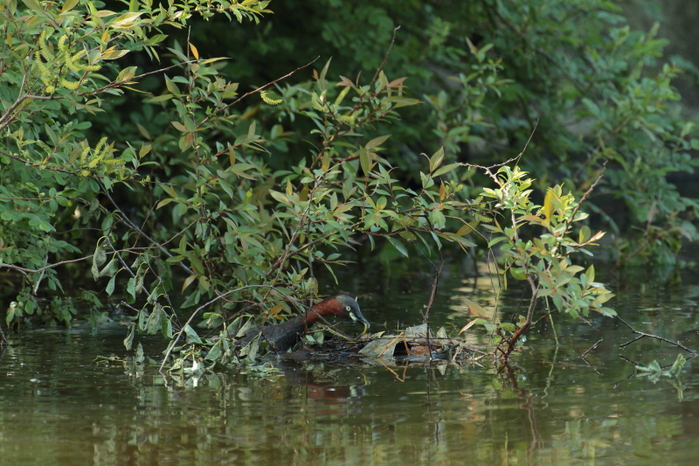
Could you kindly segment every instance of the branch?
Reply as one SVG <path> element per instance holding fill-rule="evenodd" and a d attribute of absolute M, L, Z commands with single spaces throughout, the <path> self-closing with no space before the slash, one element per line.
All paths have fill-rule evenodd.
<path fill-rule="evenodd" d="M 474 168 L 478 168 L 484 170 L 489 177 L 495 181 L 496 185 L 501 186 L 501 182 L 497 179 L 496 175 L 491 172 L 491 169 L 498 168 L 506 165 L 514 161 L 518 161 L 523 155 L 526 151 L 528 146 L 531 141 L 536 130 L 538 126 L 538 119 L 536 124 L 532 130 L 523 150 L 516 156 L 509 159 L 501 163 L 496 164 L 488 167 L 479 165 L 470 164 L 466 163 L 460 164 L 460 166 L 470 167 Z"/>
<path fill-rule="evenodd" d="M 684 350 L 694 355 L 699 354 L 698 352 L 687 347 L 682 344 L 678 341 L 672 341 L 666 338 L 656 335 L 643 332 L 636 330 L 629 324 L 617 314 L 616 318 L 620 321 L 631 330 L 631 331 L 639 336 L 619 346 L 623 348 L 634 342 L 646 337 L 659 340 L 668 343 Z"/>
<path fill-rule="evenodd" d="M 231 290 L 219 295 L 207 302 L 197 308 L 191 315 L 183 327 L 181 331 L 177 333 L 176 339 L 169 344 L 167 351 L 158 370 L 162 373 L 163 368 L 176 345 L 185 331 L 184 328 L 189 325 L 190 325 L 196 315 L 203 309 L 228 295 L 250 288 L 268 288 L 273 289 L 276 287 L 269 285 L 247 285 Z"/>
<path fill-rule="evenodd" d="M 392 38 L 388 48 L 381 64 L 376 70 L 374 76 L 370 82 L 370 86 L 374 83 L 378 77 L 380 72 L 384 68 L 396 38 L 396 32 L 400 29 L 400 25 L 394 28 Z"/>
<path fill-rule="evenodd" d="M 23 91 L 27 80 L 28 72 L 23 77 L 21 85 L 18 93 L 18 97 L 14 104 L 10 107 L 0 119 L 0 130 L 4 129 L 7 125 L 10 118 L 11 113 L 26 99 L 26 95 L 22 96 Z"/>
<path fill-rule="evenodd" d="M 188 61 L 182 62 L 163 68 L 143 73 L 137 76 L 134 76 L 130 78 L 119 81 L 113 81 L 102 87 L 95 89 L 82 92 L 78 94 L 81 97 L 98 94 L 110 89 L 119 87 L 123 85 L 133 83 L 137 80 L 147 76 L 164 72 L 177 67 L 199 62 L 201 60 L 190 60 Z"/>
<path fill-rule="evenodd" d="M 133 229 L 139 235 L 147 240 L 169 258 L 174 256 L 162 245 L 149 236 L 130 220 L 127 215 L 123 212 L 114 200 L 109 192 L 101 182 L 97 180 L 102 188 L 102 192 L 110 201 L 114 207 L 119 213 L 123 222 L 129 227 Z M 178 265 L 191 275 L 196 274 L 181 261 L 178 261 Z"/>
<path fill-rule="evenodd" d="M 584 352 L 581 356 L 583 359 L 592 351 L 596 349 L 600 342 L 601 343 L 603 340 L 603 338 L 600 338 L 600 339 Z"/>
<path fill-rule="evenodd" d="M 261 91 L 274 84 L 291 76 L 297 72 L 311 65 L 317 61 L 321 57 L 317 57 L 317 58 L 308 63 L 297 68 L 283 76 L 278 78 L 263 85 L 253 90 L 246 93 L 231 103 L 218 110 L 220 111 L 224 111 L 231 107 L 235 105 L 248 96 Z M 198 127 L 200 127 L 204 125 L 210 120 L 213 115 L 212 115 L 202 120 Z"/>

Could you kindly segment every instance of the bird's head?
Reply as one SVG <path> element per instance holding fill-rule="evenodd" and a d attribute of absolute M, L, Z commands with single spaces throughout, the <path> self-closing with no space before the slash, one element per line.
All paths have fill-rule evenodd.
<path fill-rule="evenodd" d="M 330 299 L 331 299 L 337 302 L 333 307 L 338 309 L 334 314 L 334 315 L 364 324 L 365 329 L 370 327 L 368 320 L 364 317 L 356 300 L 350 296 L 342 294 Z"/>

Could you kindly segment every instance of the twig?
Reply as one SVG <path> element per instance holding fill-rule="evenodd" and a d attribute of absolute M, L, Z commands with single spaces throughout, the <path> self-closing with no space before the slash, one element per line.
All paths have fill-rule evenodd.
<path fill-rule="evenodd" d="M 45 274 L 45 270 L 42 270 L 39 274 L 38 278 L 35 280 L 35 284 L 33 290 L 32 289 L 32 294 L 36 296 L 42 280 Z M 44 260 L 44 264 L 47 265 L 48 263 L 48 252 L 45 256 Z"/>
<path fill-rule="evenodd" d="M 174 257 L 167 249 L 149 236 L 144 232 L 134 223 L 127 216 L 114 200 L 109 192 L 101 182 L 102 181 L 97 180 L 102 189 L 102 193 L 108 198 L 116 210 L 120 213 L 122 220 L 127 226 L 131 228 L 139 235 L 147 240 L 169 258 Z M 180 260 L 176 263 L 191 275 L 196 274 Z"/>
<path fill-rule="evenodd" d="M 433 306 L 438 286 L 444 263 L 444 260 L 441 251 L 439 251 L 440 257 L 440 264 L 438 269 L 430 260 L 430 262 L 433 267 L 434 271 L 434 275 L 432 287 L 430 297 L 428 302 L 427 307 L 423 315 L 423 322 L 429 325 L 429 320 L 430 312 Z"/>
<path fill-rule="evenodd" d="M 536 326 L 540 321 L 551 315 L 556 311 L 554 310 L 552 311 L 550 311 L 542 316 L 532 323 L 532 326 Z"/>
<path fill-rule="evenodd" d="M 225 106 L 218 110 L 218 112 L 223 111 L 235 105 L 242 100 L 252 94 L 257 93 L 276 83 L 285 79 L 291 76 L 297 72 L 311 65 L 317 61 L 321 57 L 318 57 L 310 62 L 295 69 L 287 74 L 265 84 L 253 90 L 246 93 L 231 103 Z M 202 120 L 198 127 L 201 127 L 207 123 L 213 115 Z"/>
<path fill-rule="evenodd" d="M 494 180 L 497 185 L 501 187 L 501 182 L 497 179 L 496 175 L 491 172 L 491 169 L 497 168 L 508 164 L 514 161 L 518 161 L 523 155 L 526 151 L 528 146 L 531 141 L 536 130 L 538 126 L 538 120 L 532 131 L 522 151 L 518 155 L 500 163 L 486 167 L 486 166 L 477 165 L 465 163 L 460 164 L 460 166 L 470 167 L 474 168 L 478 168 L 484 170 L 489 177 Z"/>
<path fill-rule="evenodd" d="M 407 365 L 404 369 L 404 373 L 402 377 L 395 371 L 388 366 L 384 360 L 379 358 L 378 360 L 384 367 L 386 369 L 393 374 L 396 379 L 400 382 L 405 382 L 405 378 L 406 376 L 405 372 L 407 369 Z"/>
<path fill-rule="evenodd" d="M 601 343 L 603 340 L 603 338 L 600 338 L 600 339 L 584 352 L 581 356 L 584 360 L 585 358 L 585 356 L 595 349 L 596 349 L 600 342 Z"/>
<path fill-rule="evenodd" d="M 400 29 L 400 25 L 394 28 L 392 38 L 388 48 L 381 64 L 376 70 L 374 75 L 369 85 L 371 85 L 375 82 L 378 77 L 380 72 L 384 68 L 396 38 L 396 32 Z"/>
<path fill-rule="evenodd" d="M 110 89 L 126 84 L 132 84 L 136 80 L 155 74 L 162 73 L 171 69 L 190 64 L 199 62 L 201 60 L 188 60 L 190 61 L 181 62 L 162 68 L 143 73 L 137 76 L 134 76 L 130 78 L 119 81 L 114 81 L 100 88 L 95 89 L 82 92 L 78 94 L 81 97 L 98 94 Z"/>
<path fill-rule="evenodd" d="M 18 94 L 18 97 L 14 104 L 10 106 L 10 107 L 0 119 L 0 130 L 4 129 L 9 123 L 12 112 L 28 97 L 26 95 L 22 96 L 26 82 L 28 74 L 30 73 L 26 73 L 23 77 Z"/>
<path fill-rule="evenodd" d="M 61 261 L 54 264 L 50 264 L 40 268 L 36 269 L 31 269 L 11 264 L 4 263 L 0 262 L 0 268 L 7 268 L 21 273 L 25 275 L 25 276 L 29 273 L 41 273 L 46 270 L 53 268 L 69 263 L 73 263 L 78 262 L 92 258 L 94 254 L 90 254 L 90 255 L 83 257 L 75 259 L 70 259 Z"/>
<path fill-rule="evenodd" d="M 435 299 L 438 286 L 444 263 L 443 255 L 439 250 L 440 260 L 440 264 L 438 269 L 433 262 L 418 248 L 418 250 L 431 264 L 434 270 L 434 277 L 430 297 L 425 311 L 423 314 L 423 323 L 426 324 L 427 329 L 426 333 L 427 337 L 427 346 L 429 350 L 429 359 L 432 360 L 432 346 L 430 340 L 430 330 L 429 319 L 431 310 Z"/>
<path fill-rule="evenodd" d="M 637 368 L 637 364 L 629 359 L 623 356 L 620 356 L 621 359 L 627 362 L 628 362 L 634 366 L 634 369 L 632 373 L 624 379 L 614 383 L 613 388 L 615 389 L 623 383 L 624 383 L 633 378 L 638 372 Z"/>
<path fill-rule="evenodd" d="M 583 360 L 596 374 L 601 375 L 603 374 L 598 370 L 596 366 L 588 361 L 585 357 L 582 357 Z"/>
<path fill-rule="evenodd" d="M 672 341 L 666 338 L 660 336 L 639 331 L 635 329 L 617 314 L 616 318 L 620 321 L 631 330 L 631 331 L 639 336 L 619 346 L 621 349 L 645 337 L 651 338 L 671 344 L 688 352 L 694 355 L 699 354 L 698 352 L 687 347 L 682 344 L 678 341 Z"/>
<path fill-rule="evenodd" d="M 602 165 L 602 167 L 596 179 L 585 192 L 573 210 L 569 221 L 566 221 L 565 228 L 566 232 L 571 222 L 575 221 L 575 217 L 578 211 L 583 203 L 592 192 L 601 180 L 604 175 L 606 168 L 606 160 Z M 587 242 L 582 245 L 579 245 L 572 250 L 577 251 L 581 247 L 587 244 Z"/>

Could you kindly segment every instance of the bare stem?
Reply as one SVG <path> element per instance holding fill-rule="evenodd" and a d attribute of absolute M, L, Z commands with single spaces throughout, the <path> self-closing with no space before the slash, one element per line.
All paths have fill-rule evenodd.
<path fill-rule="evenodd" d="M 687 347 L 678 341 L 672 341 L 666 338 L 660 336 L 639 331 L 633 328 L 632 326 L 619 316 L 617 314 L 616 318 L 631 330 L 635 334 L 639 335 L 639 336 L 619 346 L 623 348 L 643 338 L 649 338 L 656 339 L 660 341 L 668 343 L 684 350 L 694 355 L 699 354 L 696 350 L 691 349 Z"/>

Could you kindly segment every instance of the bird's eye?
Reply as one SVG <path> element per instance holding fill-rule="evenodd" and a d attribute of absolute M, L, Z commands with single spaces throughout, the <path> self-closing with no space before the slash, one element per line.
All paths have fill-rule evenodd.
<path fill-rule="evenodd" d="M 351 307 L 350 306 L 346 306 L 345 308 L 347 312 L 350 312 L 351 311 Z"/>

